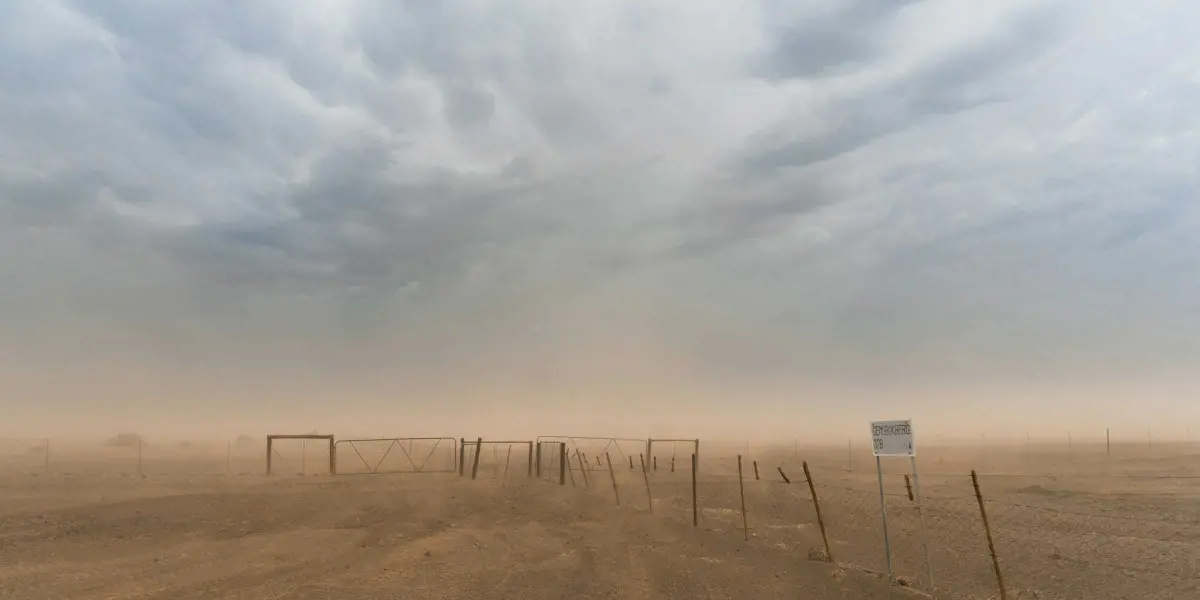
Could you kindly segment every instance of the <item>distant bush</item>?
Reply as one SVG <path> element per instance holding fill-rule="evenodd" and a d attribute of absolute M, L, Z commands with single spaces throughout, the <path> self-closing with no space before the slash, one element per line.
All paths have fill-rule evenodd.
<path fill-rule="evenodd" d="M 135 433 L 120 433 L 108 440 L 107 444 L 116 447 L 136 447 L 142 445 L 144 441 L 143 437 L 139 434 Z"/>

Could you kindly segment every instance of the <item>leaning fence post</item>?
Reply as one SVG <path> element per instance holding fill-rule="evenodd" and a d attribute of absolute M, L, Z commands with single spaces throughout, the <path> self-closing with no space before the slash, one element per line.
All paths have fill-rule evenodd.
<path fill-rule="evenodd" d="M 645 466 L 644 455 L 639 454 L 639 459 L 642 467 L 642 471 L 647 491 L 649 510 L 653 514 L 653 504 L 651 490 L 648 478 L 648 474 L 646 471 Z M 632 466 L 632 456 L 629 457 Z"/>
<path fill-rule="evenodd" d="M 908 498 L 910 502 L 914 501 L 913 491 L 910 477 L 907 473 L 904 477 Z"/>
<path fill-rule="evenodd" d="M 691 471 L 692 481 L 692 497 L 693 519 L 693 526 L 698 528 L 698 510 L 697 487 L 697 467 L 698 463 L 696 454 L 692 454 L 692 467 Z"/>
<path fill-rule="evenodd" d="M 477 438 L 473 460 L 472 475 L 472 480 L 476 480 L 482 447 L 482 437 Z"/>
<path fill-rule="evenodd" d="M 790 484 L 790 480 L 784 472 L 783 472 L 781 467 L 777 467 L 777 469 L 786 484 Z"/>
<path fill-rule="evenodd" d="M 632 461 L 632 457 L 630 454 L 628 457 L 629 463 L 629 467 L 631 471 L 634 467 Z M 644 459 L 643 462 L 644 464 Z"/>
<path fill-rule="evenodd" d="M 996 551 L 984 501 L 981 493 L 977 475 L 974 469 L 971 472 L 971 477 L 974 490 L 978 503 L 984 527 L 990 555 L 993 563 L 994 570 L 999 588 L 1000 596 L 1000 600 L 1007 600 L 1007 594 L 1003 579 L 1000 565 Z"/>
<path fill-rule="evenodd" d="M 615 476 L 610 457 L 608 452 L 605 452 L 605 457 L 612 482 L 613 487 L 617 506 L 620 506 L 619 492 Z"/>
<path fill-rule="evenodd" d="M 760 480 L 758 467 L 757 462 L 758 461 L 754 460 L 753 465 L 755 476 L 756 481 Z"/>
<path fill-rule="evenodd" d="M 581 472 L 583 475 L 585 483 L 585 489 L 590 488 L 586 467 L 584 459 L 579 451 L 577 449 L 576 453 L 576 457 L 581 467 Z"/>
<path fill-rule="evenodd" d="M 738 454 L 738 476 L 741 505 L 741 509 L 743 520 L 744 539 L 748 542 L 748 525 L 746 511 L 742 467 L 742 456 Z"/>
<path fill-rule="evenodd" d="M 803 467 L 804 473 L 810 489 L 819 526 L 826 552 L 826 556 L 829 563 L 834 561 L 831 553 L 831 549 L 827 535 L 826 527 L 824 523 L 820 505 L 814 482 L 811 475 L 807 462 L 803 461 Z"/>
<path fill-rule="evenodd" d="M 503 480 L 506 481 L 507 479 L 507 475 L 511 458 L 512 450 L 512 446 L 513 445 L 509 444 L 506 456 L 506 460 L 503 475 Z"/>
<path fill-rule="evenodd" d="M 577 487 L 573 476 L 573 469 L 570 464 L 569 457 L 569 453 L 566 452 L 566 448 L 565 443 L 562 447 L 561 456 L 566 462 L 566 471 L 568 476 L 569 476 L 572 488 Z"/>

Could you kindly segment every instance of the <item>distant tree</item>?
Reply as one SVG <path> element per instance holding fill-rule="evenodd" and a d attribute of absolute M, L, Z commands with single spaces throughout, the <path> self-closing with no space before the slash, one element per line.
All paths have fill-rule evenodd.
<path fill-rule="evenodd" d="M 118 433 L 117 435 L 107 441 L 108 445 L 118 447 L 136 447 L 144 443 L 144 439 L 140 434 L 134 433 Z"/>

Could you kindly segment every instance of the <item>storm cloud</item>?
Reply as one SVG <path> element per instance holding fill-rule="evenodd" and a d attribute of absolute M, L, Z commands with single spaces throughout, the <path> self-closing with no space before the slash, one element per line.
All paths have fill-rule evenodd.
<path fill-rule="evenodd" d="M 13 387 L 3 400 L 17 427 L 44 427 L 52 411 L 87 405 L 79 389 L 109 389 L 114 424 L 138 414 L 196 410 L 202 396 L 231 410 L 249 399 L 314 415 L 320 403 L 279 382 L 344 398 L 349 410 L 365 410 L 390 397 L 438 397 L 443 406 L 507 407 L 519 412 L 569 402 L 584 420 L 591 400 L 618 398 L 632 407 L 653 396 L 676 409 L 685 397 L 714 411 L 733 393 L 765 411 L 795 398 L 855 397 L 850 414 L 871 413 L 875 394 L 946 398 L 989 387 L 1027 399 L 1050 393 L 1086 404 L 1097 389 L 1154 383 L 1162 404 L 1200 386 L 1190 367 L 1200 355 L 1198 148 L 1200 81 L 1193 3 L 1005 2 L 982 5 L 942 0 L 762 2 L 341 2 L 167 3 L 136 0 L 45 0 L 0 5 L 0 359 Z M 160 388 L 182 381 L 200 391 L 163 401 Z M 1124 400 L 1112 398 L 1106 414 L 1123 414 Z"/>

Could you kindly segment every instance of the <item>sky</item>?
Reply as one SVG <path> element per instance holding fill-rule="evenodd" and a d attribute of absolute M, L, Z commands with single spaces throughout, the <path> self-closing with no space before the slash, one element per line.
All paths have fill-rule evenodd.
<path fill-rule="evenodd" d="M 0 435 L 358 431 L 379 435 L 625 434 L 814 437 L 867 431 L 867 420 L 913 417 L 919 431 L 966 434 L 1182 427 L 1200 417 L 1200 205 L 1196 196 L 1200 158 L 1200 5 L 1194 2 L 885 0 L 367 1 L 156 2 L 145 0 L 18 0 L 0 3 Z"/>

